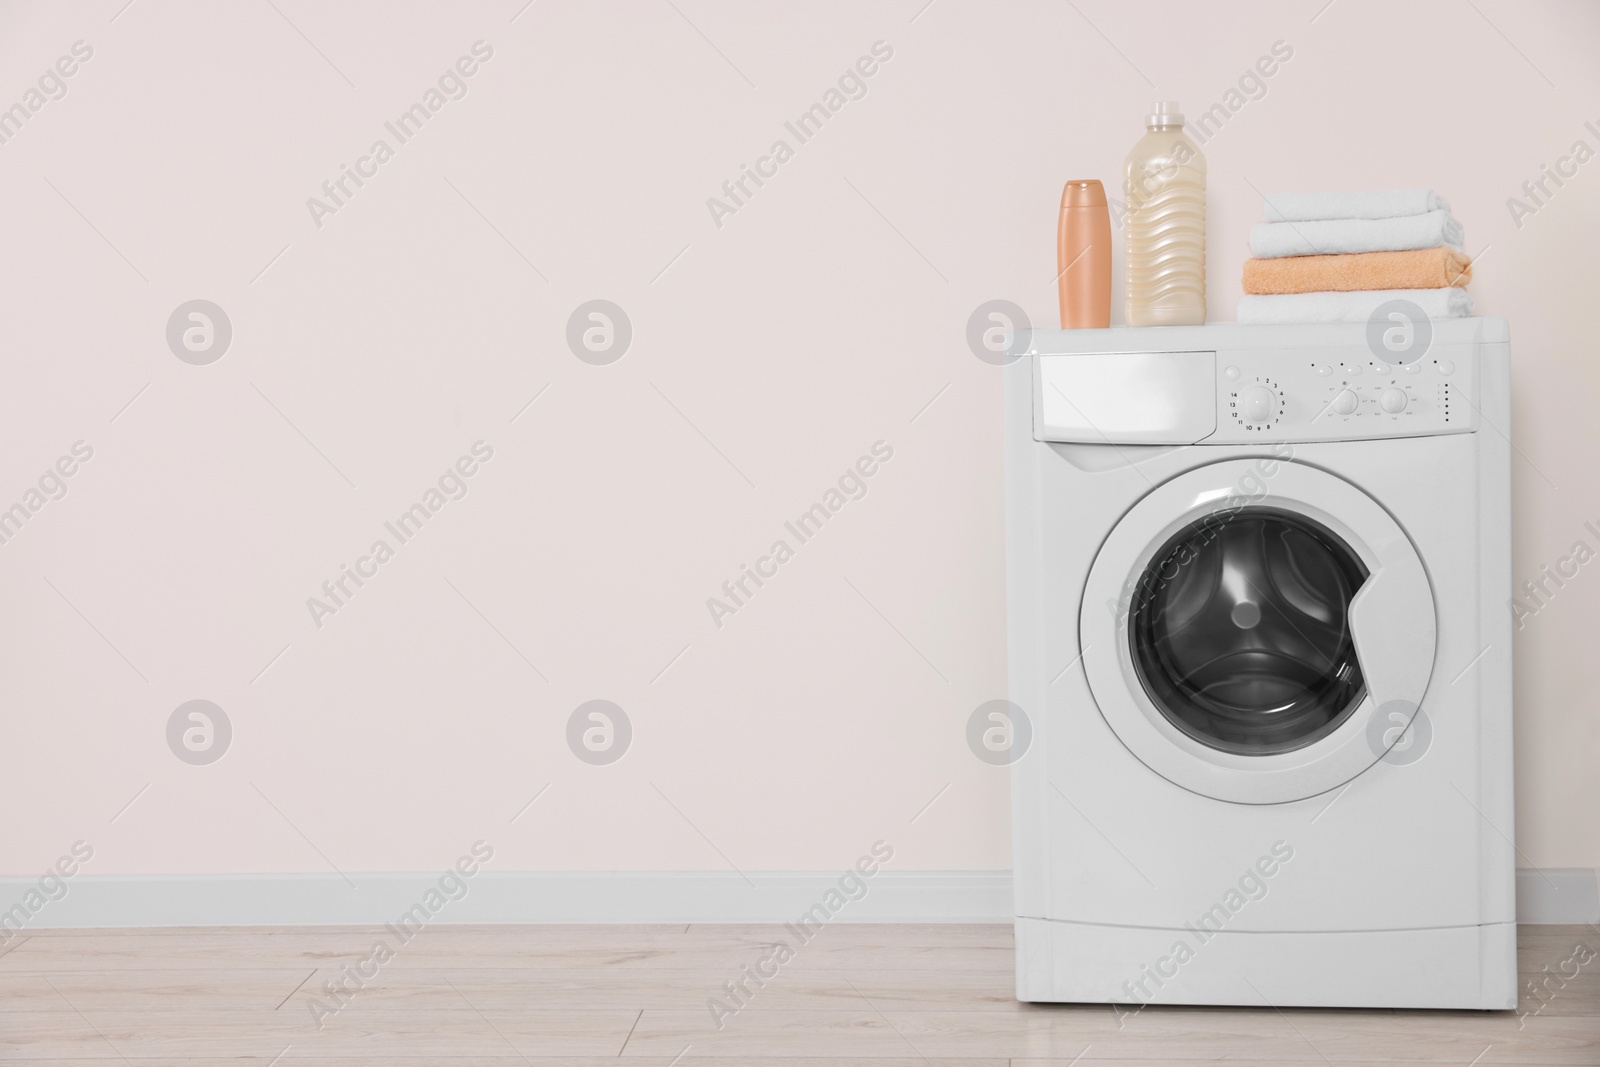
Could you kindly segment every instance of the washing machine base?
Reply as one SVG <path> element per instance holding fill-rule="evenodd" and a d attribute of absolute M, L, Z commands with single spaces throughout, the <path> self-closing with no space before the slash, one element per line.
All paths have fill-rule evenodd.
<path fill-rule="evenodd" d="M 1517 1006 L 1516 923 L 1424 929 L 1347 932 L 1254 932 L 1112 926 L 1020 917 L 1016 921 L 1017 999 L 1029 1002 L 1109 1003 L 1134 1011 L 1146 1004 L 1327 1007 L 1436 1008 L 1511 1010 Z"/>

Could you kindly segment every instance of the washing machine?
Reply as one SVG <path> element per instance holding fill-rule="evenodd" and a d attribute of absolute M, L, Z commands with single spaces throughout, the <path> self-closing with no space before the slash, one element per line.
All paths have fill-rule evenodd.
<path fill-rule="evenodd" d="M 1009 700 L 1031 739 L 1012 764 L 1017 996 L 1022 1001 L 1115 1003 L 1120 1017 L 1153 1004 L 1514 1009 L 1516 1002 L 1512 749 L 1509 330 L 1503 318 L 1419 322 L 1399 335 L 1362 324 L 1034 330 L 1006 367 Z"/>

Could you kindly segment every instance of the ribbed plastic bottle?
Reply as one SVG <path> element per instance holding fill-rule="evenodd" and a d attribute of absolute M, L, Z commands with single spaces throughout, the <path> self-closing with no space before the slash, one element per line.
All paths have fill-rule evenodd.
<path fill-rule="evenodd" d="M 1125 218 L 1125 322 L 1131 326 L 1193 325 L 1205 322 L 1205 161 L 1197 145 L 1183 132 L 1184 118 L 1174 101 L 1158 102 L 1146 120 L 1147 132 L 1127 157 L 1124 170 Z"/>

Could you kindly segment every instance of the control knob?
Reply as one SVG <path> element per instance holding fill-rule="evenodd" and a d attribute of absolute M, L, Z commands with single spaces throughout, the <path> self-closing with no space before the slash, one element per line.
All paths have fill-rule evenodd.
<path fill-rule="evenodd" d="M 1340 415 L 1351 415 L 1356 411 L 1359 405 L 1359 399 L 1356 393 L 1349 389 L 1345 389 L 1335 396 L 1330 406 L 1333 411 Z"/>
<path fill-rule="evenodd" d="M 1252 424 L 1261 425 L 1271 422 L 1277 413 L 1278 399 L 1272 388 L 1257 384 L 1246 388 L 1240 394 L 1240 410 L 1245 421 Z"/>
<path fill-rule="evenodd" d="M 1381 395 L 1379 400 L 1380 406 L 1385 413 L 1396 414 L 1403 412 L 1407 407 L 1409 398 L 1403 390 L 1391 387 L 1385 390 Z"/>

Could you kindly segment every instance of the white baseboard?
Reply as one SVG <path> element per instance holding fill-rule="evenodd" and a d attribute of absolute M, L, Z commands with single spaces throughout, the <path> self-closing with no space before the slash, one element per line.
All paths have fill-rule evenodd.
<path fill-rule="evenodd" d="M 278 875 L 78 876 L 67 881 L 65 897 L 46 901 L 22 922 L 23 929 L 119 927 L 377 925 L 396 920 L 438 887 L 438 874 L 352 874 L 349 884 L 338 875 L 282 874 Z M 467 895 L 444 904 L 428 921 L 453 924 L 592 923 L 780 923 L 794 920 L 838 888 L 839 872 L 751 872 L 747 878 L 732 872 L 543 872 L 507 873 L 484 871 L 467 881 Z M 1013 914 L 1010 871 L 880 871 L 868 882 L 866 895 L 846 903 L 834 917 L 836 921 L 894 923 L 1011 923 Z M 1527 924 L 1600 923 L 1600 880 L 1592 868 L 1517 871 L 1518 921 Z M 0 942 L 18 921 L 6 914 L 38 886 L 35 878 L 0 877 Z"/>
<path fill-rule="evenodd" d="M 1593 868 L 1518 869 L 1516 885 L 1518 923 L 1527 924 L 1551 924 L 1556 925 L 1600 923 L 1600 879 Z"/>
<path fill-rule="evenodd" d="M 443 904 L 428 921 L 453 924 L 596 923 L 776 923 L 793 921 L 838 889 L 841 872 L 584 872 L 481 872 L 466 881 L 467 895 Z M 348 883 L 339 875 L 283 874 L 279 875 L 79 876 L 69 880 L 65 897 L 45 903 L 25 924 L 29 929 L 90 927 L 376 925 L 394 921 L 438 888 L 440 874 L 355 874 Z M 1010 923 L 1013 914 L 1010 871 L 947 871 L 915 872 L 880 870 L 866 882 L 866 894 L 839 907 L 834 921 L 897 923 Z M 0 922 L 11 928 L 4 912 L 38 884 L 36 879 L 0 878 Z"/>

